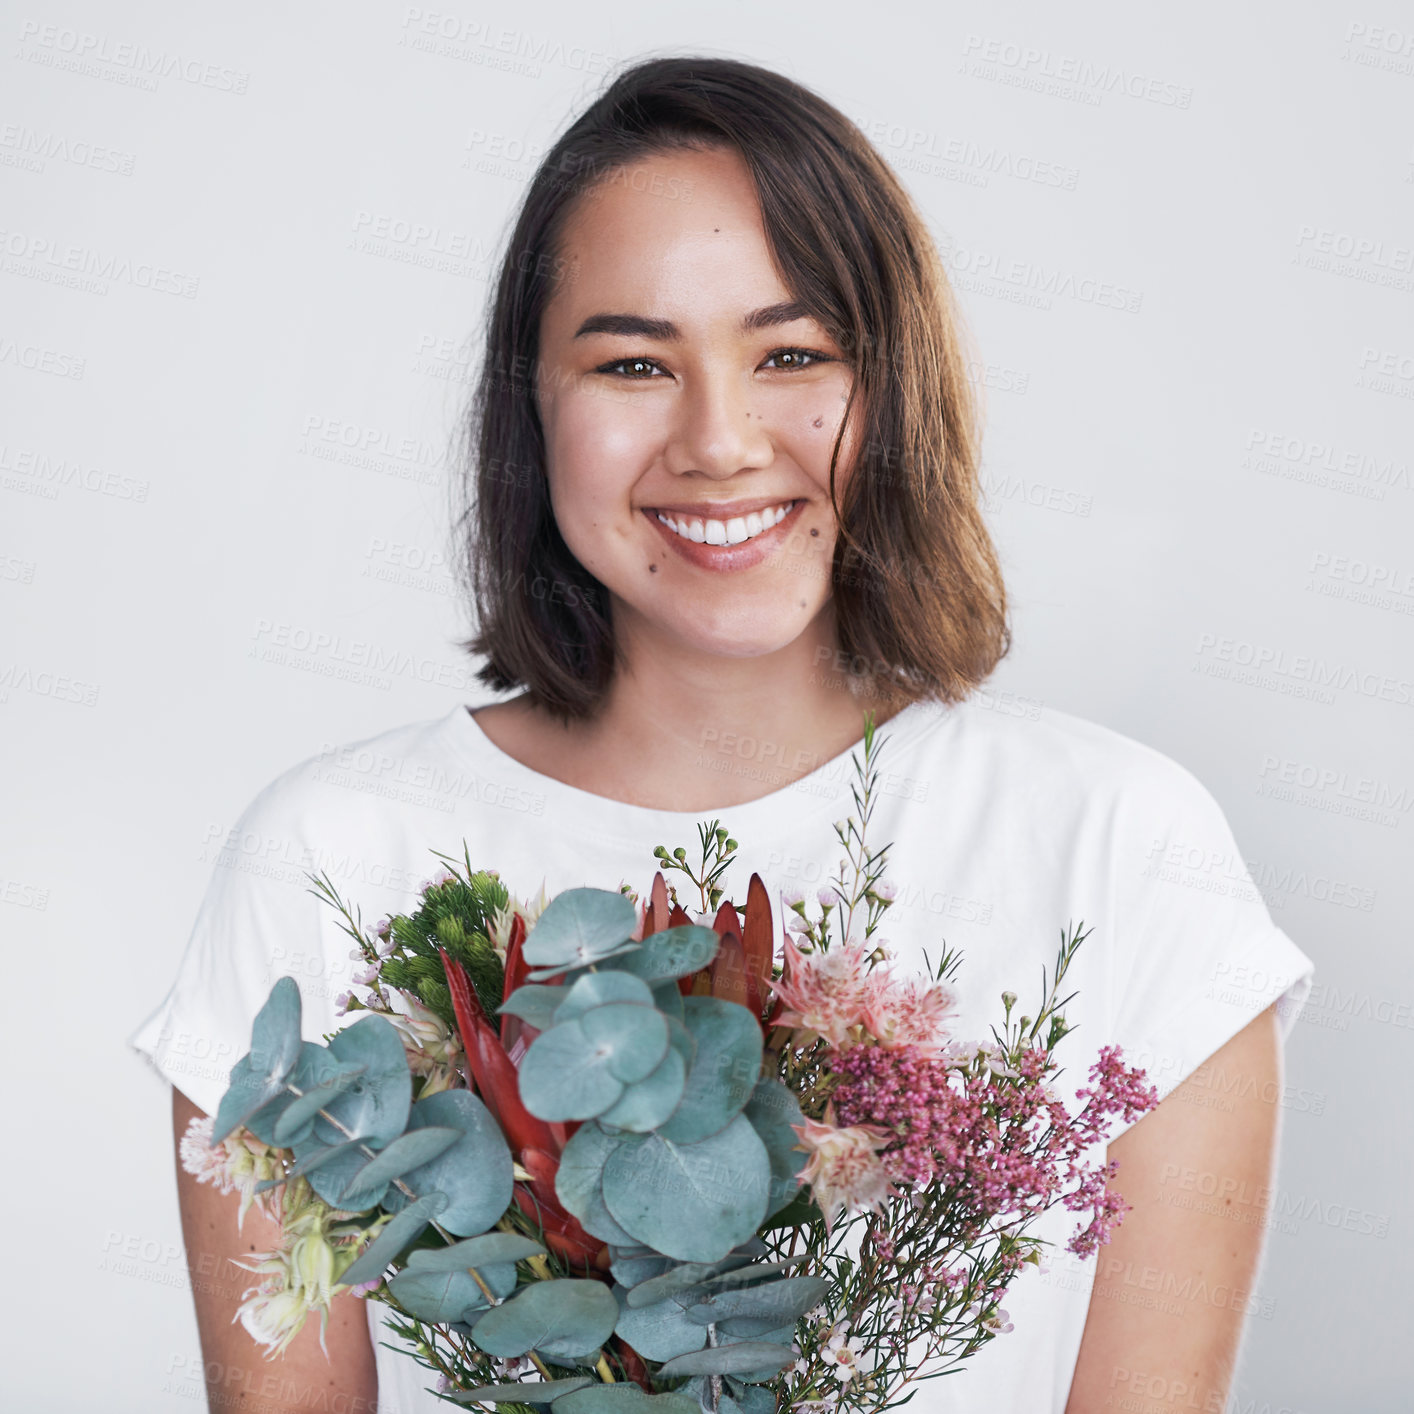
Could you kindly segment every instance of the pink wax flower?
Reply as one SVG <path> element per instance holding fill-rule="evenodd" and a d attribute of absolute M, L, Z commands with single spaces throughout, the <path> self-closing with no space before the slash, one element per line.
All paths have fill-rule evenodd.
<path fill-rule="evenodd" d="M 899 978 L 877 971 L 870 978 L 863 1013 L 864 1026 L 885 1047 L 913 1046 L 921 1054 L 940 1055 L 949 1042 L 943 1026 L 957 1012 L 957 995 L 947 983 L 918 977 Z"/>
<path fill-rule="evenodd" d="M 880 1211 L 886 1199 L 896 1191 L 876 1151 L 894 1139 L 892 1132 L 877 1125 L 841 1127 L 808 1119 L 801 1125 L 792 1126 L 810 1156 L 800 1175 L 810 1186 L 813 1197 L 823 1213 L 827 1232 L 841 1212 Z"/>
<path fill-rule="evenodd" d="M 859 940 L 818 953 L 802 954 L 787 935 L 784 940 L 785 969 L 782 977 L 772 984 L 772 990 L 785 1007 L 777 1023 L 816 1032 L 837 1048 L 850 1044 L 850 1030 L 862 1023 L 872 986 L 866 959 L 869 948 Z"/>

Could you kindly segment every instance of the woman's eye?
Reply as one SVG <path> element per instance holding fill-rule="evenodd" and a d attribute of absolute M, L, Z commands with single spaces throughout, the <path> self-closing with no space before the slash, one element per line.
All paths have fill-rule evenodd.
<path fill-rule="evenodd" d="M 653 360 L 642 358 L 627 358 L 604 365 L 597 371 L 634 379 L 640 379 L 652 377 L 659 367 Z"/>
<path fill-rule="evenodd" d="M 774 366 L 784 369 L 793 369 L 805 367 L 817 362 L 825 361 L 826 356 L 813 351 L 799 348 L 788 348 L 775 351 L 765 360 L 765 364 L 770 365 L 775 361 Z"/>

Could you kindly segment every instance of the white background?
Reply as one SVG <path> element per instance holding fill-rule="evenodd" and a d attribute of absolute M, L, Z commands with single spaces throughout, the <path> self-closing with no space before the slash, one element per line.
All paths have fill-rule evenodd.
<path fill-rule="evenodd" d="M 5 3 L 0 28 L 0 737 L 6 757 L 0 913 L 14 997 L 7 1021 L 8 1274 L 6 1381 L 14 1409 L 187 1411 L 199 1406 L 181 1372 L 199 1352 L 179 1248 L 166 1086 L 122 1043 L 167 989 L 225 830 L 262 784 L 320 748 L 485 698 L 453 643 L 467 625 L 446 572 L 445 449 L 463 393 L 455 352 L 479 327 L 496 252 L 535 157 L 621 60 L 683 51 L 747 58 L 803 80 L 867 128 L 921 203 L 959 287 L 990 391 L 985 480 L 1015 607 L 1016 648 L 989 685 L 1003 711 L 1045 703 L 1117 728 L 1187 765 L 1220 800 L 1276 920 L 1318 964 L 1316 992 L 1291 1041 L 1279 1203 L 1233 1410 L 1390 1411 L 1407 1407 L 1411 1026 L 1410 901 L 1414 600 L 1414 12 L 1389 3 L 1135 6 L 1033 4 L 713 6 L 254 4 L 224 8 Z M 332 675 L 373 651 L 405 658 L 391 674 Z M 1230 878 L 1234 861 L 1185 861 L 1195 888 Z M 279 639 L 320 646 L 271 658 Z"/>

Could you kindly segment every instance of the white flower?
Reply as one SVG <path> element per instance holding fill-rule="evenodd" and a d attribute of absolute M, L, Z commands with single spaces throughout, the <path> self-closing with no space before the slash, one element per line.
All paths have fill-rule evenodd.
<path fill-rule="evenodd" d="M 811 1184 L 812 1193 L 823 1214 L 828 1233 L 841 1213 L 881 1210 L 887 1198 L 897 1192 L 876 1152 L 890 1142 L 894 1134 L 876 1125 L 840 1127 L 806 1118 L 803 1124 L 792 1126 L 801 1141 L 796 1147 L 805 1149 L 809 1156 L 801 1171 L 801 1182 Z"/>
<path fill-rule="evenodd" d="M 247 1299 L 237 1312 L 237 1318 L 256 1343 L 267 1346 L 266 1358 L 271 1359 L 283 1354 L 303 1326 L 311 1308 L 301 1294 L 271 1282 L 244 1292 Z"/>
<path fill-rule="evenodd" d="M 313 1311 L 320 1315 L 320 1345 L 324 1349 L 329 1304 L 334 1296 L 348 1289 L 338 1278 L 353 1262 L 362 1241 L 344 1242 L 336 1249 L 330 1239 L 336 1210 L 313 1195 L 303 1179 L 292 1181 L 293 1193 L 287 1188 L 282 1223 L 282 1246 L 273 1252 L 253 1253 L 250 1262 L 233 1260 L 235 1264 L 264 1277 L 258 1286 L 247 1289 L 235 1316 L 257 1343 L 267 1346 L 267 1360 L 283 1354 Z"/>
<path fill-rule="evenodd" d="M 228 1155 L 224 1146 L 209 1147 L 213 1126 L 213 1117 L 204 1115 L 192 1118 L 180 1142 L 179 1153 L 183 1169 L 197 1178 L 198 1182 L 211 1183 L 220 1193 L 227 1194 L 233 1191 L 233 1185 L 227 1174 Z"/>
<path fill-rule="evenodd" d="M 540 915 L 548 905 L 549 900 L 543 879 L 540 891 L 535 899 L 522 903 L 512 897 L 487 920 L 487 935 L 494 949 L 503 962 L 507 954 L 511 929 L 517 914 L 522 918 L 527 937 Z"/>
<path fill-rule="evenodd" d="M 841 1384 L 848 1384 L 858 1372 L 858 1358 L 863 1352 L 863 1345 L 850 1340 L 847 1335 L 848 1326 L 842 1323 L 831 1332 L 828 1343 L 821 1353 L 826 1365 L 833 1367 L 833 1371 Z"/>
<path fill-rule="evenodd" d="M 371 986 L 377 981 L 381 971 L 381 961 L 372 961 L 364 968 L 353 971 L 352 980 L 356 985 L 365 986 Z"/>
<path fill-rule="evenodd" d="M 277 1153 L 241 1126 L 214 1148 L 209 1145 L 214 1123 L 212 1117 L 200 1116 L 191 1120 L 179 1146 L 181 1166 L 201 1183 L 210 1183 L 223 1195 L 239 1191 L 241 1198 L 238 1214 L 238 1230 L 243 1224 L 244 1216 L 254 1200 L 266 1214 L 273 1214 L 271 1193 L 256 1195 L 255 1188 L 262 1181 L 279 1176 L 284 1172 Z"/>
<path fill-rule="evenodd" d="M 419 1094 L 421 1099 L 454 1087 L 457 1075 L 457 1059 L 461 1053 L 460 1039 L 436 1014 L 424 1006 L 410 993 L 399 991 L 398 995 L 406 1014 L 390 1013 L 386 1018 L 403 1034 L 405 1054 L 412 1074 L 427 1077 Z"/>

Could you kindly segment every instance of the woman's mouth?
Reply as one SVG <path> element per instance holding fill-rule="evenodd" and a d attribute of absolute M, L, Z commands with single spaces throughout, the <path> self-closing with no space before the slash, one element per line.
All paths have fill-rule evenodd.
<path fill-rule="evenodd" d="M 719 519 L 707 516 L 644 508 L 644 513 L 658 529 L 664 540 L 681 556 L 699 567 L 720 570 L 744 569 L 759 563 L 778 549 L 806 501 L 795 498 L 740 516 Z"/>

